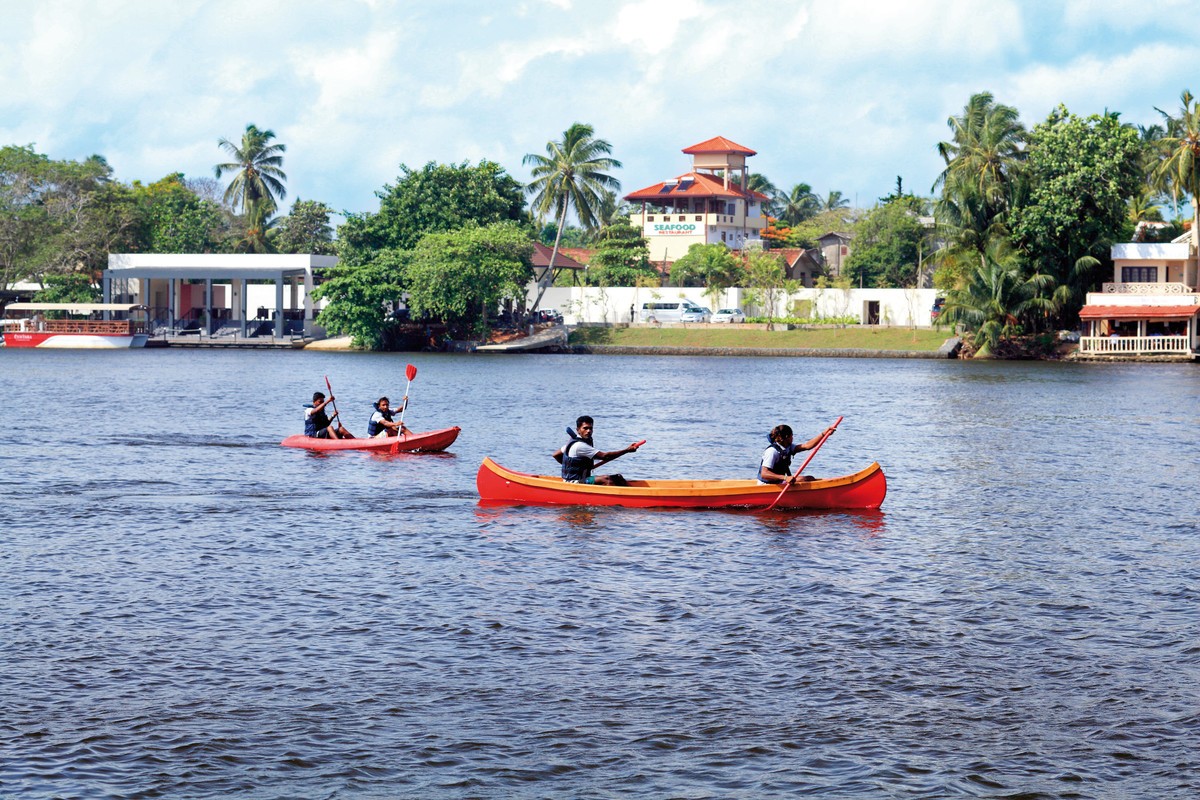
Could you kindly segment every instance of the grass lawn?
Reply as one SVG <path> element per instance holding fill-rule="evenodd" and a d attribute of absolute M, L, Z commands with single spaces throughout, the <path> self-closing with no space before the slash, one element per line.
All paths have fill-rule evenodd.
<path fill-rule="evenodd" d="M 858 349 L 906 351 L 936 351 L 952 334 L 944 330 L 852 326 L 841 328 L 781 331 L 747 330 L 714 325 L 708 328 L 579 328 L 570 333 L 569 343 L 587 345 L 619 345 L 644 347 L 665 346 L 733 348 L 798 348 L 821 349 Z"/>

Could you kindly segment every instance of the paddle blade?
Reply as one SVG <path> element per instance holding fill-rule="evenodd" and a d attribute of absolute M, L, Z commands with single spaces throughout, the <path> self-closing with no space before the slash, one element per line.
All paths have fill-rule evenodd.
<path fill-rule="evenodd" d="M 332 391 L 330 382 L 327 375 L 325 377 L 325 381 L 327 386 L 327 390 L 332 396 Z"/>
<path fill-rule="evenodd" d="M 645 444 L 647 440 L 643 439 L 633 444 L 635 448 L 639 448 Z"/>
<path fill-rule="evenodd" d="M 416 377 L 417 369 L 414 365 L 410 363 L 406 367 L 406 376 L 408 381 L 412 381 Z"/>

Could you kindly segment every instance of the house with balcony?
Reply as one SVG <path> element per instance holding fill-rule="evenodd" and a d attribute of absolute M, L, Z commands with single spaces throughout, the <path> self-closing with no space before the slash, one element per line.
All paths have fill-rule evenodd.
<path fill-rule="evenodd" d="M 686 148 L 682 152 L 692 156 L 691 171 L 626 195 L 625 200 L 640 205 L 641 209 L 630 216 L 632 225 L 641 230 L 648 243 L 650 260 L 658 264 L 669 264 L 682 257 L 693 244 L 725 243 L 731 250 L 742 250 L 750 240 L 758 240 L 768 221 L 762 212 L 762 204 L 769 199 L 765 194 L 743 188 L 747 180 L 746 159 L 757 152 L 719 136 Z"/>
<path fill-rule="evenodd" d="M 1089 293 L 1080 315 L 1083 327 L 1079 350 L 1083 356 L 1200 358 L 1200 278 L 1197 267 L 1197 248 L 1191 231 L 1168 243 L 1128 243 L 1114 245 L 1111 251 L 1113 262 L 1113 281 L 1103 283 L 1101 292 Z"/>

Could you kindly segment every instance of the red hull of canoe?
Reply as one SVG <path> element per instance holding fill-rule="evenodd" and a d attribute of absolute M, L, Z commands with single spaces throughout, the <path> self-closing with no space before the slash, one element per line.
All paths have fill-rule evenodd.
<path fill-rule="evenodd" d="M 418 451 L 427 452 L 436 452 L 444 450 L 456 440 L 460 432 L 460 428 L 456 426 L 450 428 L 427 432 L 406 434 L 383 439 L 373 438 L 338 439 L 318 439 L 301 435 L 290 436 L 281 442 L 281 446 L 320 451 L 342 451 L 351 450 L 381 453 L 392 453 Z"/>
<path fill-rule="evenodd" d="M 780 488 L 746 480 L 682 481 L 631 481 L 629 487 L 607 487 L 565 483 L 560 478 L 512 472 L 486 457 L 477 474 L 477 486 L 481 500 L 486 503 L 521 505 L 581 505 L 639 507 L 718 508 L 733 507 L 765 509 L 773 503 L 780 492 Z M 871 510 L 880 508 L 886 494 L 886 479 L 879 463 L 874 463 L 863 470 L 852 475 L 797 484 L 780 499 L 774 509 L 814 509 Z"/>

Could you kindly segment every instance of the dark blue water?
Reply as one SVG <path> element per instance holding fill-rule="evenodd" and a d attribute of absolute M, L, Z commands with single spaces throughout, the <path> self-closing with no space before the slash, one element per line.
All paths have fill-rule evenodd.
<path fill-rule="evenodd" d="M 1181 798 L 1200 795 L 1200 459 L 1197 455 L 1200 368 L 1190 365 L 1054 365 L 865 360 L 537 356 L 521 357 L 172 351 L 95 353 L 0 351 L 6 410 L 0 472 L 0 797 L 181 797 L 185 798 L 834 797 Z M 473 475 L 485 454 L 522 471 L 554 471 L 549 457 L 578 413 L 595 415 L 600 448 L 650 441 L 611 467 L 641 477 L 749 477 L 770 427 L 786 420 L 807 437 L 844 414 L 843 425 L 811 464 L 815 475 L 843 474 L 880 460 L 891 482 L 881 515 L 478 507 Z M 461 425 L 462 438 L 444 455 L 309 454 L 276 445 L 301 427 L 301 405 L 329 374 L 349 427 L 360 432 L 377 395 L 402 396 L 407 360 L 419 366 L 406 423 L 419 430 Z"/>

